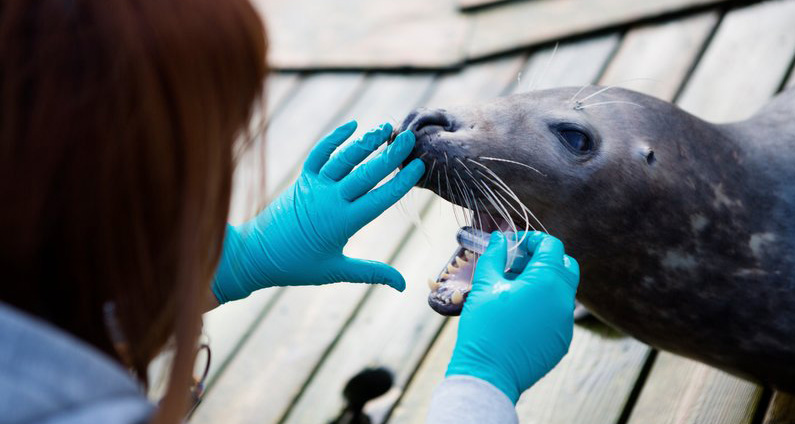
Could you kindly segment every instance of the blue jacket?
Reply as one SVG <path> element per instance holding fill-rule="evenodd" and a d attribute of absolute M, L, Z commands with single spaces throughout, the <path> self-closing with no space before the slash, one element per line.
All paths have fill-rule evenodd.
<path fill-rule="evenodd" d="M 0 301 L 0 424 L 35 423 L 57 424 L 100 423 L 135 424 L 148 422 L 155 407 L 148 401 L 135 379 L 115 361 L 86 343 L 34 317 L 28 315 Z"/>

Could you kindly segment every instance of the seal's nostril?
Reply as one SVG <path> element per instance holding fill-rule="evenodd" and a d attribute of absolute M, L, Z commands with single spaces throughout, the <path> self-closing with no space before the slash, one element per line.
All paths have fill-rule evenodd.
<path fill-rule="evenodd" d="M 408 127 L 408 128 L 418 136 L 423 133 L 433 133 L 443 131 L 451 132 L 455 131 L 454 120 L 447 114 L 446 110 L 438 109 L 436 110 L 424 110 L 417 113 L 415 118 Z"/>

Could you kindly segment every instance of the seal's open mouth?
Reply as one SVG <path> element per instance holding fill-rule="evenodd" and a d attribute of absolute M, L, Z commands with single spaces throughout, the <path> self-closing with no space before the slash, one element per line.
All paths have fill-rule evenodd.
<path fill-rule="evenodd" d="M 472 287 L 472 279 L 479 254 L 460 247 L 459 246 L 439 274 L 436 279 L 429 279 L 428 283 L 431 291 L 428 297 L 428 302 L 431 308 L 443 316 L 455 316 L 460 315 L 465 301 Z M 504 231 L 508 229 L 509 225 L 503 222 L 498 225 L 489 219 L 482 216 L 474 215 L 473 221 L 477 227 L 488 233 L 498 230 Z"/>
<path fill-rule="evenodd" d="M 441 315 L 450 316 L 460 315 L 465 301 L 472 287 L 472 279 L 479 254 L 459 247 L 445 264 L 435 279 L 429 279 L 428 283 L 430 290 L 428 301 L 430 307 Z M 400 167 L 407 165 L 412 160 L 420 158 L 426 163 L 426 173 L 417 186 L 430 189 L 440 196 L 466 209 L 466 203 L 457 197 L 455 190 L 449 184 L 449 171 L 444 172 L 445 177 L 441 179 L 442 162 L 446 168 L 453 165 L 446 163 L 454 157 L 448 157 L 446 152 L 440 153 L 444 155 L 446 161 L 430 164 L 424 153 L 430 146 L 427 133 L 428 128 L 435 127 L 443 124 L 450 125 L 448 121 L 437 122 L 442 115 L 436 114 L 429 117 L 419 117 L 411 127 L 417 136 L 417 145 L 412 153 Z M 487 233 L 498 230 L 505 231 L 512 227 L 504 218 L 509 216 L 484 210 L 488 202 L 484 200 L 479 202 L 484 209 L 473 211 L 469 209 L 471 216 L 468 224 Z M 463 192 L 464 188 L 457 184 L 468 184 L 467 174 L 463 174 L 451 167 L 458 178 L 455 183 L 457 188 Z M 407 129 L 415 115 L 411 115 L 401 126 L 401 130 Z M 393 142 L 399 131 L 395 131 L 388 143 Z M 431 175 L 437 175 L 435 186 L 433 178 L 427 178 Z M 472 192 L 472 200 L 479 194 Z"/>

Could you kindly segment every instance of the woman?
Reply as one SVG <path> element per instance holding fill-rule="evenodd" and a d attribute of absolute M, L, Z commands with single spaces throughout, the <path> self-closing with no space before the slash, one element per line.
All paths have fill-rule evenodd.
<path fill-rule="evenodd" d="M 383 143 L 392 128 L 380 127 L 331 157 L 333 151 L 354 132 L 355 124 L 344 124 L 313 149 L 297 182 L 252 221 L 238 227 L 226 226 L 236 139 L 246 139 L 247 124 L 262 94 L 266 45 L 262 23 L 247 0 L 7 0 L 0 5 L 0 173 L 1 222 L 0 259 L 4 275 L 0 291 L 0 408 L 4 422 L 180 423 L 189 406 L 189 390 L 202 312 L 219 303 L 243 298 L 256 289 L 277 285 L 318 284 L 346 281 L 387 284 L 401 290 L 405 284 L 399 273 L 385 264 L 347 258 L 340 253 L 349 236 L 404 195 L 425 171 L 422 162 L 414 161 L 384 186 L 371 191 L 376 182 L 396 168 L 413 148 L 413 134 L 404 133 L 382 154 L 353 171 L 352 167 Z M 498 233 L 476 269 L 475 284 L 461 319 L 459 340 L 444 382 L 438 390 L 430 421 L 447 422 L 463 412 L 466 419 L 515 420 L 512 406 L 519 394 L 559 361 L 571 340 L 571 313 L 578 276 L 576 261 L 564 262 L 561 242 L 536 232 L 526 239 L 534 258 L 520 276 L 504 276 L 505 241 Z M 168 391 L 157 409 L 142 394 L 148 364 L 172 337 L 176 348 Z"/>

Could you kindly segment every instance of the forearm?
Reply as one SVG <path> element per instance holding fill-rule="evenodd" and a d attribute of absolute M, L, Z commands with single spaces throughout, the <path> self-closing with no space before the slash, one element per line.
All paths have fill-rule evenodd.
<path fill-rule="evenodd" d="M 497 388 L 484 380 L 467 376 L 452 376 L 445 379 L 434 392 L 432 399 L 427 421 L 428 424 L 470 424 L 491 423 L 518 424 L 518 419 L 513 402 Z"/>

